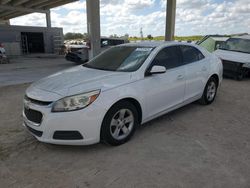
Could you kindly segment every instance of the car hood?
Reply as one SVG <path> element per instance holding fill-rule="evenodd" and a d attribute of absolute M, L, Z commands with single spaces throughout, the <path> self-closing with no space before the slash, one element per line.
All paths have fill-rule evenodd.
<path fill-rule="evenodd" d="M 250 54 L 246 53 L 237 52 L 224 50 L 217 50 L 213 53 L 222 59 L 225 60 L 236 62 L 247 64 L 249 67 L 250 65 Z"/>
<path fill-rule="evenodd" d="M 50 101 L 55 100 L 64 96 L 68 96 L 95 90 L 100 89 L 103 91 L 128 83 L 132 81 L 131 73 L 123 72 L 118 72 L 106 71 L 94 69 L 86 68 L 81 65 L 76 67 L 59 72 L 52 75 L 44 78 L 34 83 L 27 89 L 26 94 L 30 97 L 35 99 L 44 101 L 45 97 L 46 99 L 50 98 Z M 52 94 L 53 92 L 53 97 L 45 95 Z M 41 94 L 41 91 L 43 91 L 44 94 Z M 40 92 L 40 95 L 36 94 Z"/>

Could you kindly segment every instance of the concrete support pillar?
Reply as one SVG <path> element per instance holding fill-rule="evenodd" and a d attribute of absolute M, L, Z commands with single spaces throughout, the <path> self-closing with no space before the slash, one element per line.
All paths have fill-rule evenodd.
<path fill-rule="evenodd" d="M 100 0 L 86 0 L 87 12 L 87 24 L 88 34 L 90 45 L 89 55 L 89 59 L 91 59 L 100 53 L 101 49 L 100 38 Z"/>
<path fill-rule="evenodd" d="M 165 35 L 165 39 L 166 41 L 170 41 L 174 40 L 175 30 L 175 25 L 176 9 L 176 0 L 167 0 L 166 17 L 166 24 Z"/>
<path fill-rule="evenodd" d="M 48 28 L 51 28 L 51 14 L 49 10 L 46 14 L 46 23 Z"/>

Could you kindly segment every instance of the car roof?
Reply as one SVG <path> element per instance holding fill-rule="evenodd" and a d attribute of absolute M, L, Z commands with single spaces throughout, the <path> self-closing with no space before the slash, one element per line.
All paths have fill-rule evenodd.
<path fill-rule="evenodd" d="M 126 43 L 119 46 L 125 46 L 140 47 L 151 47 L 153 48 L 167 45 L 167 44 L 171 45 L 175 44 L 180 45 L 188 45 L 192 46 L 192 44 L 188 43 L 179 42 L 171 41 L 142 41 L 144 42 L 140 42 Z"/>
<path fill-rule="evenodd" d="M 250 35 L 244 35 L 240 36 L 235 36 L 231 38 L 234 38 L 242 39 L 246 39 L 250 40 Z"/>

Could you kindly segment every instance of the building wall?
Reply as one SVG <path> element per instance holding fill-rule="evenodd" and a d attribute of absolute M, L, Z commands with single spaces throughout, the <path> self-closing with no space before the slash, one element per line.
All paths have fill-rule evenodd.
<path fill-rule="evenodd" d="M 44 39 L 44 43 L 45 53 L 57 53 L 58 50 L 61 45 L 63 45 L 63 29 L 61 28 L 56 28 L 38 27 L 20 26 L 0 25 L 0 43 L 12 43 L 19 44 L 20 46 L 20 50 L 22 50 L 21 47 L 21 32 L 36 32 L 43 33 Z M 9 53 L 6 50 L 7 54 Z"/>

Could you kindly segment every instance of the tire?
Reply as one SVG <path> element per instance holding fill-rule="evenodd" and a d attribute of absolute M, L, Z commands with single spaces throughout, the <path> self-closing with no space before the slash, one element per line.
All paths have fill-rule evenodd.
<path fill-rule="evenodd" d="M 205 88 L 202 96 L 200 100 L 199 99 L 200 104 L 204 105 L 208 105 L 214 102 L 214 101 L 216 97 L 218 85 L 217 80 L 213 77 L 211 77 L 208 81 Z"/>
<path fill-rule="evenodd" d="M 113 146 L 117 146 L 123 144 L 129 140 L 133 135 L 139 123 L 138 118 L 138 112 L 135 106 L 129 102 L 125 101 L 121 101 L 113 106 L 111 108 L 107 113 L 104 118 L 101 129 L 101 140 L 106 143 Z"/>

